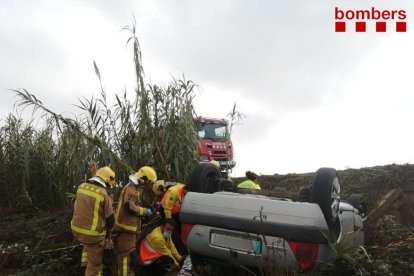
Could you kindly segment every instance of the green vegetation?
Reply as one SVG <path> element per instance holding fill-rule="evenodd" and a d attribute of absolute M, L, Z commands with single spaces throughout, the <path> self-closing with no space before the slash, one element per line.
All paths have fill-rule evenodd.
<path fill-rule="evenodd" d="M 141 60 L 141 52 L 134 25 L 123 28 L 131 33 L 128 43 L 132 44 L 136 76 L 136 89 L 132 93 L 126 91 L 115 95 L 115 104 L 109 103 L 106 92 L 103 87 L 99 68 L 94 61 L 95 72 L 100 83 L 101 92 L 98 98 L 82 99 L 78 105 L 80 112 L 75 118 L 66 118 L 45 107 L 40 100 L 26 90 L 13 90 L 19 98 L 17 105 L 21 107 L 32 107 L 42 117 L 36 118 L 43 127 L 34 127 L 32 122 L 26 122 L 20 117 L 12 114 L 0 121 L 0 207 L 18 207 L 24 209 L 35 207 L 44 208 L 63 206 L 70 200 L 65 195 L 75 191 L 77 185 L 89 177 L 88 169 L 90 162 L 96 162 L 100 166 L 110 164 L 117 174 L 119 185 L 133 171 L 144 165 L 151 165 L 157 170 L 160 179 L 185 181 L 197 161 L 196 145 L 197 141 L 192 119 L 194 114 L 193 100 L 195 84 L 191 81 L 174 79 L 166 85 L 144 84 L 143 71 Z"/>

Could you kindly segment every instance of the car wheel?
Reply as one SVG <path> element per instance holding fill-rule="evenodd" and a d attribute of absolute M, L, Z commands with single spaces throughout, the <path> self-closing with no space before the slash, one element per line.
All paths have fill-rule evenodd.
<path fill-rule="evenodd" d="M 358 210 L 362 218 L 366 217 L 367 213 L 367 206 L 364 201 L 364 197 L 362 195 L 358 194 L 351 194 L 347 200 L 347 202 L 353 206 L 354 208 Z"/>
<path fill-rule="evenodd" d="M 339 177 L 336 170 L 331 168 L 320 168 L 316 173 L 310 197 L 310 202 L 317 203 L 320 207 L 323 213 L 328 226 L 331 230 L 338 217 L 340 200 L 340 188 Z"/>
<path fill-rule="evenodd" d="M 213 193 L 218 191 L 220 184 L 221 174 L 219 170 L 215 165 L 208 163 L 199 163 L 195 168 L 192 173 L 189 181 L 187 187 L 188 191 L 204 193 Z"/>

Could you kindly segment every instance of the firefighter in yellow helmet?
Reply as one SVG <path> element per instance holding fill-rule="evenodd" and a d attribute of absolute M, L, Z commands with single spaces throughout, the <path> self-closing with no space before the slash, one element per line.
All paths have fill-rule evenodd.
<path fill-rule="evenodd" d="M 110 233 L 114 224 L 113 203 L 112 197 L 108 195 L 106 188 L 115 186 L 115 173 L 110 167 L 106 166 L 97 170 L 96 175 L 89 179 L 84 183 L 80 184 L 77 190 L 73 217 L 71 223 L 71 228 L 74 235 L 83 245 L 85 251 L 82 255 L 82 259 L 87 261 L 85 275 L 101 275 L 103 266 L 103 260 L 105 244 L 110 242 Z"/>
<path fill-rule="evenodd" d="M 187 250 L 181 239 L 181 224 L 179 218 L 179 213 L 181 210 L 181 206 L 185 196 L 187 192 L 187 188 L 185 184 L 174 182 L 166 182 L 165 186 L 167 190 L 164 195 L 161 202 L 162 208 L 160 212 L 163 219 L 172 219 L 175 221 L 176 225 L 172 238 L 178 250 L 181 254 L 186 254 Z"/>
<path fill-rule="evenodd" d="M 166 189 L 165 186 L 165 180 L 158 180 L 154 183 L 156 184 L 152 186 L 152 190 L 153 194 L 157 197 L 162 195 L 164 194 Z"/>
<path fill-rule="evenodd" d="M 130 181 L 123 189 L 120 196 L 115 217 L 115 225 L 114 230 L 118 235 L 116 241 L 118 271 L 118 275 L 135 275 L 134 273 L 137 263 L 136 242 L 137 236 L 141 229 L 141 219 L 145 217 L 152 217 L 152 209 L 142 207 L 142 193 L 143 189 L 149 188 L 153 189 L 157 182 L 157 176 L 155 170 L 149 166 L 145 166 L 140 168 L 137 172 L 129 177 Z"/>

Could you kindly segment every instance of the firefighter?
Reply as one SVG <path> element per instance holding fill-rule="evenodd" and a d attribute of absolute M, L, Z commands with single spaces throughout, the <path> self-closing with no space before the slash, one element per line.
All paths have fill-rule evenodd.
<path fill-rule="evenodd" d="M 146 208 L 142 207 L 142 194 L 143 190 L 149 188 L 153 189 L 154 194 L 158 193 L 159 187 L 155 170 L 147 165 L 141 168 L 134 174 L 130 176 L 130 181 L 123 189 L 120 196 L 115 217 L 115 225 L 114 230 L 117 234 L 116 243 L 118 270 L 118 275 L 133 275 L 137 264 L 136 240 L 141 228 L 141 219 L 145 217 L 152 217 L 152 212 L 151 208 Z"/>
<path fill-rule="evenodd" d="M 247 170 L 246 175 L 247 180 L 244 181 L 237 185 L 238 188 L 257 189 L 261 189 L 260 184 L 259 176 L 253 172 Z"/>
<path fill-rule="evenodd" d="M 181 206 L 185 196 L 187 192 L 186 185 L 181 183 L 173 182 L 165 182 L 166 189 L 167 189 L 162 199 L 161 204 L 162 207 L 160 212 L 163 219 L 173 219 L 175 222 L 175 229 L 172 238 L 178 250 L 182 254 L 187 254 L 187 248 L 183 243 L 181 239 L 181 224 L 179 218 L 179 213 L 181 210 Z"/>
<path fill-rule="evenodd" d="M 182 256 L 178 253 L 176 248 L 172 239 L 172 234 L 175 228 L 175 221 L 172 219 L 166 219 L 161 226 L 158 227 L 151 231 L 140 244 L 139 257 L 139 261 L 140 265 L 145 266 L 147 270 L 151 272 L 151 274 L 165 272 L 171 269 L 178 270 L 181 266 L 184 260 Z"/>
<path fill-rule="evenodd" d="M 112 197 L 108 195 L 106 188 L 115 186 L 115 173 L 110 167 L 106 166 L 97 170 L 96 175 L 89 179 L 78 187 L 75 201 L 73 217 L 71 223 L 71 228 L 75 238 L 83 244 L 82 261 L 86 266 L 85 275 L 101 275 L 103 267 L 103 259 L 105 248 L 110 242 L 110 233 L 114 225 L 113 202 Z"/>
<path fill-rule="evenodd" d="M 181 209 L 181 205 L 183 201 L 185 195 L 187 191 L 186 186 L 187 185 L 179 183 L 173 182 L 166 182 L 165 186 L 167 190 L 164 195 L 161 202 L 162 206 L 164 210 L 163 215 L 166 219 L 170 219 L 174 215 L 178 215 Z"/>

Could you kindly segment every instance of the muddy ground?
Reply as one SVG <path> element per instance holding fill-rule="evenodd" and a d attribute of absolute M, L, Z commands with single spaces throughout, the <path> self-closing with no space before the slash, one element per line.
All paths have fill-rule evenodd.
<path fill-rule="evenodd" d="M 5 208 L 1 209 L 0 230 L 0 275 L 81 275 L 82 271 L 79 266 L 81 249 L 80 245 L 74 240 L 70 230 L 71 207 L 49 210 L 30 209 L 23 212 Z M 335 262 L 323 265 L 315 274 L 326 275 L 414 275 L 414 230 L 412 226 L 403 225 L 399 223 L 398 218 L 386 214 L 375 221 L 368 221 L 365 225 L 367 245 L 362 248 L 341 249 L 341 257 Z M 357 193 L 365 196 L 369 209 L 372 210 L 381 197 L 393 188 L 414 185 L 414 165 L 391 165 L 387 166 L 339 171 L 339 175 L 341 179 L 342 197 L 345 198 L 352 193 Z M 298 174 L 262 176 L 262 188 L 282 187 L 290 191 L 296 191 L 312 182 L 313 173 Z M 297 273 L 281 271 L 277 274 L 293 275 Z"/>

